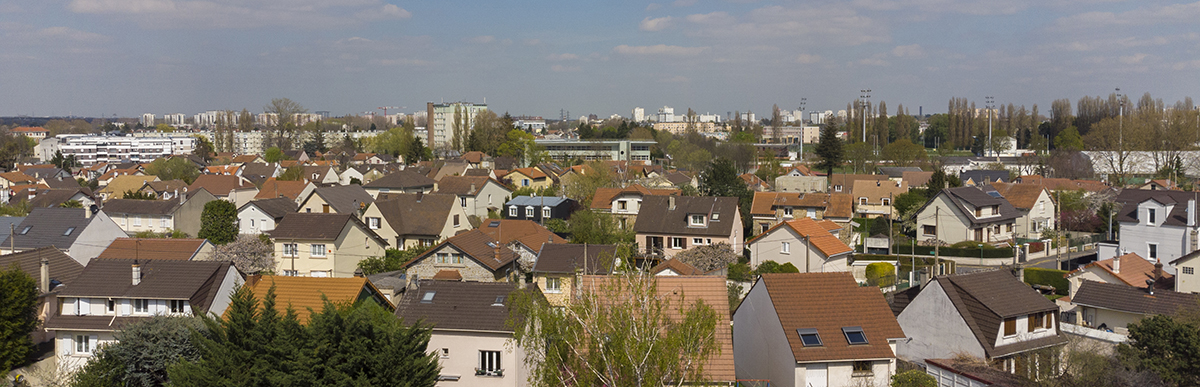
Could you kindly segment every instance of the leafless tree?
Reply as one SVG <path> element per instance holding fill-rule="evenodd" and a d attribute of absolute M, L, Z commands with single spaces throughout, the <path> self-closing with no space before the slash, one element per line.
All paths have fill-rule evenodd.
<path fill-rule="evenodd" d="M 732 263 L 736 263 L 738 258 L 738 254 L 732 250 L 731 246 L 727 243 L 718 243 L 718 244 L 707 246 L 700 246 L 685 250 L 677 254 L 673 258 L 692 266 L 703 272 L 708 272 L 726 267 Z"/>
<path fill-rule="evenodd" d="M 216 261 L 231 261 L 242 273 L 260 273 L 274 270 L 276 264 L 274 258 L 274 246 L 254 235 L 248 235 L 242 234 L 233 242 L 215 247 L 209 259 Z"/>

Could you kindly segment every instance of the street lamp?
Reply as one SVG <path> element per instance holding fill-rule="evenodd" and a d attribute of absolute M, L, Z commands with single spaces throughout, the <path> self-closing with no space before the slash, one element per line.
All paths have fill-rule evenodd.
<path fill-rule="evenodd" d="M 870 106 L 869 101 L 871 89 L 863 89 L 859 91 L 861 92 L 860 97 L 862 100 L 863 123 L 862 136 L 861 140 L 866 143 L 866 116 L 867 114 L 866 109 Z"/>
<path fill-rule="evenodd" d="M 995 100 L 993 96 L 985 96 L 985 106 L 988 112 L 988 137 L 987 152 L 994 153 L 994 149 L 992 143 L 992 112 L 995 107 Z"/>
<path fill-rule="evenodd" d="M 978 244 L 979 249 L 980 253 L 980 265 L 982 266 L 984 265 L 983 260 L 983 244 Z"/>

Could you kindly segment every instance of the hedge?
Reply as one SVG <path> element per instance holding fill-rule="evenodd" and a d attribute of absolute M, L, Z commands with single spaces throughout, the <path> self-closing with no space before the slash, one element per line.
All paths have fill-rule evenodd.
<path fill-rule="evenodd" d="M 899 263 L 901 272 L 905 272 L 912 271 L 912 258 L 902 255 L 887 255 L 865 254 L 855 254 L 853 257 L 854 261 L 885 261 L 890 262 L 895 261 Z M 937 260 L 932 257 L 925 257 L 917 256 L 916 263 L 919 268 L 923 268 L 933 266 Z M 939 260 L 944 265 L 948 265 L 946 269 L 950 272 L 954 272 L 955 262 L 948 260 Z"/>
<path fill-rule="evenodd" d="M 935 250 L 934 246 L 916 246 L 915 249 L 910 244 L 902 245 L 898 244 L 893 246 L 892 253 L 898 255 L 904 255 L 913 254 L 915 250 L 915 255 L 924 255 L 933 256 Z M 980 248 L 964 248 L 942 247 L 938 251 L 939 255 L 944 256 L 963 257 L 970 258 L 972 257 L 977 258 L 981 257 Z M 983 258 L 1012 258 L 1014 251 L 1012 248 L 983 248 L 982 255 Z"/>
<path fill-rule="evenodd" d="M 1055 293 L 1061 295 L 1065 296 L 1069 294 L 1069 283 L 1065 276 L 1068 271 L 1031 267 L 1024 269 L 1024 281 L 1029 284 L 1043 285 L 1055 287 Z"/>

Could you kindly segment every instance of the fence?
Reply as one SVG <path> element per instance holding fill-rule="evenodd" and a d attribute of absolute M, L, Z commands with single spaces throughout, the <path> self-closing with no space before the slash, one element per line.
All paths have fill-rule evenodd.
<path fill-rule="evenodd" d="M 937 251 L 939 255 L 943 256 L 977 258 L 1012 258 L 1015 251 L 1011 248 L 965 248 L 941 247 Z M 910 244 L 897 244 L 892 247 L 892 253 L 898 255 L 916 255 L 933 256 L 935 251 L 935 246 L 914 246 Z"/>

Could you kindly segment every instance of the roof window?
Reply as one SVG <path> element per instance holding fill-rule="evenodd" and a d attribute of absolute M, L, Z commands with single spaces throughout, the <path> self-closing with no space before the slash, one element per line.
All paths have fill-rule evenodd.
<path fill-rule="evenodd" d="M 824 346 L 815 328 L 807 328 L 803 329 L 796 329 L 801 339 L 802 343 L 804 347 L 813 347 Z"/>
<path fill-rule="evenodd" d="M 501 295 L 502 296 L 496 296 L 495 300 L 492 306 L 503 306 L 505 301 L 506 297 Z"/>
<path fill-rule="evenodd" d="M 31 230 L 32 226 L 25 226 L 19 234 L 21 235 L 25 235 Z"/>
<path fill-rule="evenodd" d="M 77 228 L 75 227 L 70 227 L 66 229 L 66 230 L 63 234 L 63 236 L 68 236 L 72 234 L 72 232 Z"/>
<path fill-rule="evenodd" d="M 434 291 L 427 291 L 423 296 L 421 302 L 422 303 L 432 303 L 434 297 L 436 292 Z"/>
<path fill-rule="evenodd" d="M 864 332 L 861 326 L 855 326 L 853 327 L 843 327 L 842 330 L 849 344 L 852 345 L 868 344 L 868 342 Z"/>
<path fill-rule="evenodd" d="M 489 222 L 489 227 L 495 228 L 500 226 L 500 221 L 493 221 Z"/>

